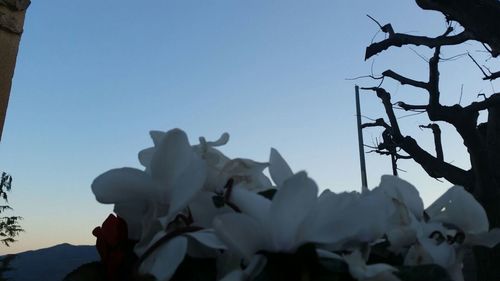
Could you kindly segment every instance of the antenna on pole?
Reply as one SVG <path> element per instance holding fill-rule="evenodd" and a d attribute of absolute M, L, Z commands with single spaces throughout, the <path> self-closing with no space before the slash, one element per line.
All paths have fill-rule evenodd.
<path fill-rule="evenodd" d="M 367 177 L 366 170 L 365 158 L 364 147 L 363 137 L 361 125 L 361 112 L 360 107 L 359 90 L 359 86 L 356 85 L 355 88 L 356 111 L 357 122 L 359 151 L 360 161 L 361 178 L 362 186 L 362 193 L 364 193 L 368 191 Z"/>

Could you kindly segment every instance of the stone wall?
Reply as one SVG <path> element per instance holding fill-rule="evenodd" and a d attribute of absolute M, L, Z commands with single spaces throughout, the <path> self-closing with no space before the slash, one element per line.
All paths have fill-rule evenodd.
<path fill-rule="evenodd" d="M 0 0 L 0 140 L 1 138 L 6 115 L 12 82 L 20 40 L 23 29 L 25 14 L 30 2 L 29 0 Z"/>

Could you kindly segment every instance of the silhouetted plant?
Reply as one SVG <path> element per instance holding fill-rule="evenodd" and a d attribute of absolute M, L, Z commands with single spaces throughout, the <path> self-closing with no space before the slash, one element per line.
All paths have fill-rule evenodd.
<path fill-rule="evenodd" d="M 24 231 L 19 224 L 19 221 L 23 218 L 19 216 L 0 216 L 0 242 L 6 246 L 11 246 L 9 245 L 17 240 L 13 239 L 21 232 Z M 4 172 L 2 172 L 0 183 L 0 197 L 8 204 L 8 199 L 7 192 L 11 191 L 12 177 Z M 0 205 L 0 214 L 1 214 L 8 210 L 13 210 L 9 205 Z"/>

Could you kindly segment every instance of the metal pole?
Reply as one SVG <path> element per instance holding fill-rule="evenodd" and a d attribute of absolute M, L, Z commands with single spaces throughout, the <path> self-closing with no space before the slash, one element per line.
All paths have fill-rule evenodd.
<path fill-rule="evenodd" d="M 367 178 L 366 169 L 365 159 L 364 146 L 362 131 L 361 124 L 361 114 L 360 105 L 359 92 L 359 88 L 356 84 L 355 89 L 356 111 L 357 120 L 358 138 L 359 151 L 360 159 L 361 181 L 362 181 L 362 192 L 367 192 L 368 190 Z"/>
<path fill-rule="evenodd" d="M 393 174 L 394 176 L 398 176 L 397 165 L 397 160 L 395 155 L 391 153 L 391 161 Z M 392 152 L 395 153 L 395 151 Z"/>

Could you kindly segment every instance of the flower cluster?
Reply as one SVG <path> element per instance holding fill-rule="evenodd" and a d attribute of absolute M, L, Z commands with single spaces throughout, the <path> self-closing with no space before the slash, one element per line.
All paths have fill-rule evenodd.
<path fill-rule="evenodd" d="M 454 186 L 426 209 L 415 187 L 397 177 L 383 176 L 379 185 L 366 193 L 337 193 L 327 190 L 320 193 L 317 185 L 304 171 L 294 173 L 276 149 L 271 149 L 269 161 L 264 163 L 242 158 L 231 159 L 216 148 L 228 143 L 229 136 L 226 132 L 219 140 L 210 142 L 201 137 L 199 145 L 191 145 L 185 133 L 178 128 L 167 132 L 151 131 L 154 146 L 139 152 L 139 160 L 145 169 L 125 168 L 113 169 L 97 177 L 91 185 L 98 202 L 114 205 L 114 212 L 126 222 L 128 238 L 137 241 L 133 249 L 138 258 L 137 271 L 142 274 L 150 274 L 159 281 L 176 280 L 189 280 L 190 269 L 203 272 L 207 280 L 291 280 L 287 277 L 277 277 L 276 271 L 287 272 L 296 280 L 315 280 L 320 276 L 335 276 L 335 280 L 405 280 L 410 268 L 428 265 L 437 265 L 446 280 L 463 281 L 461 270 L 464 251 L 471 245 L 493 246 L 500 242 L 500 229 L 490 229 L 485 211 L 462 187 Z M 267 169 L 270 178 L 263 173 Z M 309 276 L 302 279 L 296 276 Z"/>

